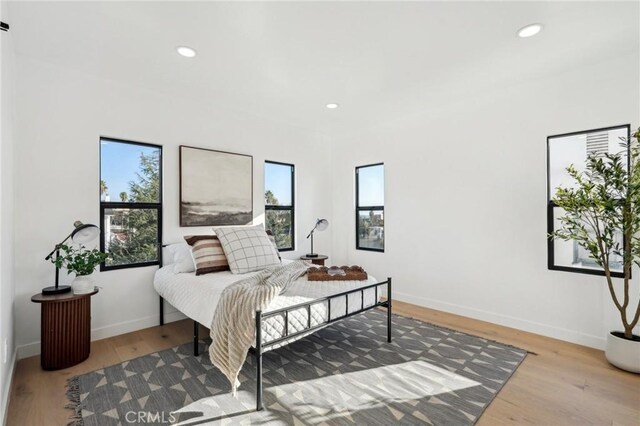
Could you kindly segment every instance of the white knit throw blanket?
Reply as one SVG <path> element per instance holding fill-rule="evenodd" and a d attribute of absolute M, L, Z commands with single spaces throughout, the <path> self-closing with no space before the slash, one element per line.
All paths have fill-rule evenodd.
<path fill-rule="evenodd" d="M 307 270 L 309 265 L 302 261 L 297 261 L 287 265 L 268 268 L 251 277 L 239 281 L 224 289 L 215 312 L 210 329 L 210 335 L 212 342 L 209 348 L 209 353 L 212 364 L 218 368 L 230 381 L 234 398 L 239 384 L 238 375 L 244 363 L 249 349 L 255 341 L 255 312 L 265 310 L 272 300 L 286 289 L 288 285 L 304 274 Z"/>

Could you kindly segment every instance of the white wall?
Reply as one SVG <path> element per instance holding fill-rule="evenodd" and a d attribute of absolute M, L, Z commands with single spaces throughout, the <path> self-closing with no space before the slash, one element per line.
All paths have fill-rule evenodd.
<path fill-rule="evenodd" d="M 13 262 L 13 152 L 14 139 L 13 135 L 14 113 L 14 60 L 12 32 L 2 32 L 0 36 L 0 99 L 0 221 L 0 421 L 4 416 L 9 394 L 9 388 L 15 362 L 14 315 L 13 303 L 15 286 Z M 0 20 L 10 22 L 6 8 L 6 3 L 2 1 L 0 8 Z"/>
<path fill-rule="evenodd" d="M 472 97 L 460 102 L 425 111 L 400 121 L 382 124 L 366 131 L 337 139 L 335 143 L 341 150 L 340 160 L 333 164 L 333 255 L 339 263 L 362 264 L 379 278 L 393 276 L 395 285 L 394 298 L 599 348 L 603 347 L 607 331 L 622 328 L 602 277 L 547 270 L 546 219 L 546 137 L 550 135 L 628 123 L 637 127 L 640 123 L 640 88 L 639 55 L 634 55 L 579 69 L 555 77 Z M 385 254 L 355 250 L 354 195 L 354 166 L 384 161 L 386 178 L 385 199 L 386 250 Z M 633 295 L 637 301 L 640 271 L 634 271 Z"/>
<path fill-rule="evenodd" d="M 18 56 L 18 110 L 15 176 L 17 194 L 15 232 L 21 237 L 16 240 L 16 335 L 21 357 L 39 353 L 39 306 L 30 302 L 30 297 L 52 282 L 55 268 L 43 258 L 71 229 L 75 219 L 88 223 L 99 223 L 99 135 L 164 145 L 164 242 L 181 241 L 182 235 L 212 231 L 208 228 L 180 228 L 178 214 L 179 195 L 178 148 L 180 144 L 251 154 L 254 158 L 254 216 L 256 224 L 263 221 L 263 165 L 265 159 L 296 164 L 297 182 L 297 251 L 284 254 L 292 258 L 308 251 L 308 242 L 303 239 L 317 217 L 330 217 L 331 209 L 328 143 L 325 137 L 311 134 L 300 129 L 227 110 L 222 106 L 214 107 L 215 99 L 179 99 L 74 72 Z M 104 288 L 93 299 L 93 338 L 100 338 L 154 325 L 158 322 L 158 298 L 151 284 L 156 266 L 98 273 L 96 279 Z M 331 231 L 318 234 L 317 247 L 326 253 L 330 248 Z M 179 318 L 168 309 L 168 320 Z"/>
<path fill-rule="evenodd" d="M 363 264 L 374 276 L 395 278 L 395 298 L 601 348 L 607 331 L 619 324 L 601 278 L 546 270 L 546 183 L 545 144 L 547 135 L 624 123 L 639 124 L 638 55 L 577 70 L 549 79 L 478 96 L 334 140 L 283 124 L 227 110 L 212 99 L 178 99 L 24 58 L 17 57 L 17 115 L 14 177 L 16 194 L 15 207 L 15 334 L 21 357 L 39 353 L 39 307 L 29 301 L 31 296 L 52 283 L 54 268 L 43 257 L 69 231 L 74 220 L 98 223 L 99 135 L 164 145 L 164 242 L 180 241 L 182 235 L 209 230 L 178 227 L 178 145 L 185 144 L 254 155 L 254 215 L 259 223 L 263 218 L 263 161 L 267 159 L 297 164 L 297 251 L 286 255 L 292 258 L 309 250 L 305 236 L 316 217 L 326 217 L 332 223 L 328 231 L 317 234 L 316 249 L 331 256 L 330 264 Z M 93 338 L 100 338 L 158 324 L 157 296 L 152 287 L 153 267 L 99 273 L 97 279 L 104 288 L 93 300 Z M 353 167 L 384 160 L 386 179 L 386 253 L 354 251 Z M 340 156 L 331 156 L 331 146 L 340 147 Z M 167 310 L 169 321 L 180 316 Z M 634 296 L 639 293 L 635 279 Z"/>

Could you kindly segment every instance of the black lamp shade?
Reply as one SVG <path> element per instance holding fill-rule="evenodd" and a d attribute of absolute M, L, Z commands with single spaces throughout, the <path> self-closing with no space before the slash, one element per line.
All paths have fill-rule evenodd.
<path fill-rule="evenodd" d="M 100 234 L 100 229 L 96 225 L 88 224 L 83 224 L 78 221 L 74 223 L 75 228 L 71 235 L 72 241 L 75 243 L 87 243 L 97 238 Z"/>
<path fill-rule="evenodd" d="M 329 225 L 329 223 L 327 219 L 318 219 L 316 225 L 315 224 L 315 229 L 319 231 L 323 231 L 327 229 Z"/>

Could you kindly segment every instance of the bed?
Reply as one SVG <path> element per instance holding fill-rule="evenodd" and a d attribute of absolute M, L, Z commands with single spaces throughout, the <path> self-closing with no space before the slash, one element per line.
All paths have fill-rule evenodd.
<path fill-rule="evenodd" d="M 300 339 L 329 324 L 379 306 L 386 307 L 388 312 L 388 341 L 391 342 L 391 279 L 381 282 L 370 276 L 367 281 L 308 281 L 306 275 L 299 278 L 281 294 L 272 301 L 266 309 L 255 313 L 256 336 L 250 352 L 255 356 L 257 369 L 257 387 L 256 392 L 257 410 L 262 410 L 262 355 L 266 352 Z M 230 285 L 257 272 L 235 275 L 228 271 L 216 272 L 198 276 L 194 273 L 175 273 L 172 264 L 165 264 L 156 273 L 154 279 L 154 287 L 160 297 L 160 325 L 164 325 L 164 299 L 193 321 L 193 354 L 198 357 L 199 324 L 210 326 L 223 290 Z M 381 300 L 382 290 L 387 290 L 387 299 Z M 282 260 L 285 264 L 292 261 Z"/>

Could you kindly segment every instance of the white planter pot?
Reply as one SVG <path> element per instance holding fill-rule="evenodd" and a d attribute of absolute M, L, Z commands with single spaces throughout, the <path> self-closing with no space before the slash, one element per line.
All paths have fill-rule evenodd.
<path fill-rule="evenodd" d="M 607 339 L 605 353 L 607 360 L 613 365 L 624 370 L 635 373 L 640 373 L 640 341 L 630 340 L 615 336 L 612 332 L 607 335 Z"/>
<path fill-rule="evenodd" d="M 71 284 L 72 289 L 74 294 L 83 294 L 90 293 L 94 290 L 95 286 L 92 275 L 82 275 L 75 277 Z"/>

